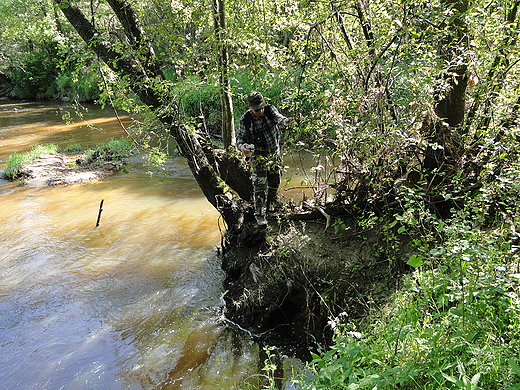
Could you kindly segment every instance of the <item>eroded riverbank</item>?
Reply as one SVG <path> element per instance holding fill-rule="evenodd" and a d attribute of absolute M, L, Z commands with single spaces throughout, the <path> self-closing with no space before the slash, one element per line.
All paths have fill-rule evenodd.
<path fill-rule="evenodd" d="M 296 221 L 272 220 L 263 240 L 244 243 L 224 256 L 222 266 L 226 274 L 225 287 L 227 291 L 225 296 L 227 316 L 272 343 L 277 343 L 282 349 L 282 354 L 293 354 L 307 361 L 310 351 L 329 345 L 331 341 L 332 331 L 329 325 L 329 320 L 345 315 L 355 322 L 361 320 L 371 307 L 381 304 L 398 285 L 401 275 L 411 269 L 402 261 L 397 261 L 381 256 L 379 250 L 383 244 L 375 229 L 361 230 L 352 223 L 349 230 L 335 233 L 332 227 L 326 228 L 326 220 Z"/>

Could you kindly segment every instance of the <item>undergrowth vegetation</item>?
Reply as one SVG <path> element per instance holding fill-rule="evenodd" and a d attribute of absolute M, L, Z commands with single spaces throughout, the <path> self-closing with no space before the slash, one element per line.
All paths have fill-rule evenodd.
<path fill-rule="evenodd" d="M 427 390 L 448 389 L 520 389 L 520 255 L 518 248 L 520 237 L 518 230 L 520 220 L 517 214 L 520 172 L 518 165 L 513 165 L 492 181 L 485 183 L 476 195 L 464 197 L 463 207 L 451 209 L 452 217 L 442 220 L 425 209 L 418 212 L 417 201 L 404 204 L 403 212 L 393 215 L 393 227 L 402 233 L 415 230 L 413 245 L 415 253 L 407 263 L 416 269 L 404 278 L 402 286 L 384 307 L 373 308 L 372 312 L 359 323 L 350 322 L 347 314 L 331 320 L 330 325 L 334 331 L 334 346 L 315 354 L 306 377 L 298 381 L 298 389 L 423 389 Z"/>

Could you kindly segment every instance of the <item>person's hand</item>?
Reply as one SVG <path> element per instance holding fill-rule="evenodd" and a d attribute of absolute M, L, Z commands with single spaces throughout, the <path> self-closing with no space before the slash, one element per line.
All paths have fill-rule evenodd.
<path fill-rule="evenodd" d="M 240 149 L 241 153 L 242 151 L 246 157 L 249 157 L 251 153 L 250 149 L 247 148 L 249 144 L 248 144 L 245 143 L 241 145 Z"/>
<path fill-rule="evenodd" d="M 290 126 L 294 124 L 296 120 L 297 119 L 293 117 L 289 117 L 284 120 L 284 125 L 286 126 Z"/>

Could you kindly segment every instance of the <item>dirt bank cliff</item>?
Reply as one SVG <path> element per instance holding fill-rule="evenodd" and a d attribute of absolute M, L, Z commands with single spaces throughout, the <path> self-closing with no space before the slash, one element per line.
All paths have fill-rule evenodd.
<path fill-rule="evenodd" d="M 282 213 L 272 217 L 266 230 L 259 229 L 253 224 L 243 226 L 239 232 L 229 232 L 237 246 L 224 253 L 222 266 L 226 274 L 225 285 L 226 317 L 261 338 L 266 338 L 267 342 L 285 348 L 285 352 L 302 356 L 319 346 L 327 346 L 331 341 L 332 332 L 328 325 L 330 319 L 344 314 L 354 320 L 360 320 L 368 309 L 382 302 L 395 288 L 402 274 L 409 270 L 404 261 L 389 260 L 384 254 L 384 245 L 374 230 L 359 230 L 353 221 L 345 220 L 344 228 L 339 231 L 326 226 L 325 220 L 290 221 Z"/>

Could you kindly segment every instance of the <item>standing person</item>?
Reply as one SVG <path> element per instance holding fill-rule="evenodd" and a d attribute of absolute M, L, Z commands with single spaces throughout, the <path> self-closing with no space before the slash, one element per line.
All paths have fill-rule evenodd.
<path fill-rule="evenodd" d="M 294 118 L 288 118 L 279 113 L 275 106 L 266 104 L 264 98 L 260 92 L 252 92 L 248 97 L 248 109 L 240 119 L 236 140 L 237 148 L 247 156 L 251 156 L 252 162 L 252 175 L 255 215 L 256 220 L 259 226 L 265 226 L 267 222 L 265 216 L 266 209 L 273 207 L 281 180 L 280 132 L 279 125 L 288 126 L 294 124 Z"/>

